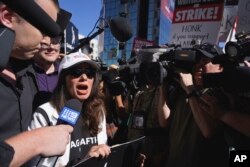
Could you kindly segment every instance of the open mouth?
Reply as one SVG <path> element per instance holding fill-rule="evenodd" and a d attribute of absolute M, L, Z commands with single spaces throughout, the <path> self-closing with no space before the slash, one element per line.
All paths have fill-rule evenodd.
<path fill-rule="evenodd" d="M 79 95 L 83 95 L 87 94 L 88 90 L 87 92 L 88 88 L 88 86 L 86 85 L 79 85 L 75 88 L 77 88 L 77 92 Z"/>
<path fill-rule="evenodd" d="M 88 86 L 86 85 L 78 85 L 77 88 L 79 90 L 87 90 L 88 88 Z"/>

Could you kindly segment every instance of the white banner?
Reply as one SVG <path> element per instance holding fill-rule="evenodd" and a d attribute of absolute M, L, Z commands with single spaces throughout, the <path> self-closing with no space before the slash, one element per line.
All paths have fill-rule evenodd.
<path fill-rule="evenodd" d="M 199 40 L 203 43 L 208 42 L 213 44 L 217 43 L 220 26 L 223 13 L 224 2 L 219 0 L 215 1 L 203 1 L 199 3 L 191 3 L 191 1 L 186 1 L 188 4 L 182 3 L 185 1 L 178 0 L 176 2 L 176 7 L 174 12 L 173 25 L 171 35 L 171 43 L 179 44 L 183 47 L 191 47 L 191 40 Z"/>
<path fill-rule="evenodd" d="M 238 11 L 238 23 L 236 31 L 236 33 L 243 31 L 247 32 L 250 31 L 250 0 L 239 0 Z"/>
<path fill-rule="evenodd" d="M 228 6 L 225 6 L 224 11 L 223 18 L 221 24 L 219 36 L 219 42 L 218 40 L 219 44 L 221 41 L 222 43 L 226 42 L 227 39 L 230 31 L 233 27 L 238 10 L 238 6 L 236 5 L 232 5 Z"/>

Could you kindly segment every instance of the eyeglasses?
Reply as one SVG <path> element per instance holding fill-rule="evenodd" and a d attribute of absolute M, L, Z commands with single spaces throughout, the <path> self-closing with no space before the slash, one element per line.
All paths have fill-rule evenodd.
<path fill-rule="evenodd" d="M 69 73 L 72 77 L 77 78 L 84 74 L 90 79 L 92 79 L 95 75 L 96 71 L 95 73 L 95 70 L 91 69 L 74 69 L 74 68 L 70 70 Z"/>

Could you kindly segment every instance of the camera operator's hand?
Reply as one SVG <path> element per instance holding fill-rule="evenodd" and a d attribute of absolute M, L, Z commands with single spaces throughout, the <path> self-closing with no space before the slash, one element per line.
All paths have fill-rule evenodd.
<path fill-rule="evenodd" d="M 218 99 L 217 101 L 214 97 L 208 95 L 204 96 L 204 94 L 201 99 L 202 99 L 203 104 L 201 103 L 200 105 L 201 109 L 205 111 L 212 117 L 226 124 L 236 130 L 249 137 L 250 137 L 250 115 L 236 111 L 229 109 L 228 110 L 228 106 L 225 106 L 225 107 L 218 103 Z"/>
<path fill-rule="evenodd" d="M 194 89 L 193 81 L 192 76 L 190 73 L 179 73 L 180 78 L 178 79 L 180 80 L 176 80 L 181 86 L 185 91 L 187 94 L 191 93 Z"/>
<path fill-rule="evenodd" d="M 203 77 L 202 79 L 203 74 L 210 73 L 218 73 L 223 71 L 223 67 L 219 66 L 221 65 L 215 64 L 212 63 L 210 58 L 204 58 L 202 59 L 201 59 L 199 63 L 195 65 L 194 70 L 193 68 L 193 72 L 194 86 L 195 84 L 197 88 L 198 87 L 203 88 L 204 83 L 203 82 Z"/>
<path fill-rule="evenodd" d="M 207 107 L 206 112 L 212 117 L 218 120 L 221 120 L 225 113 L 228 112 L 234 108 L 235 106 L 235 102 L 234 98 L 232 94 L 227 92 L 223 90 L 218 91 L 209 89 L 208 91 L 204 92 L 201 98 L 202 103 L 204 103 Z M 200 107 L 204 107 L 203 105 Z"/>
<path fill-rule="evenodd" d="M 203 111 L 208 113 L 212 118 L 219 120 L 221 120 L 223 116 L 226 112 L 224 107 L 221 105 L 219 103 L 217 98 L 213 96 L 209 95 L 205 94 L 207 95 L 203 95 L 199 98 L 201 99 L 200 107 Z"/>
<path fill-rule="evenodd" d="M 197 68 L 197 71 L 193 74 L 194 80 L 195 85 L 202 87 L 203 85 L 202 73 L 203 75 L 202 70 L 200 67 L 198 70 Z"/>

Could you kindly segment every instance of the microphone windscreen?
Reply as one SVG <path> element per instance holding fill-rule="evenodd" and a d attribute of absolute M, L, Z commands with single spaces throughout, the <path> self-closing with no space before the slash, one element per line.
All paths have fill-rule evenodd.
<path fill-rule="evenodd" d="M 111 18 L 109 22 L 109 26 L 111 30 L 112 35 L 120 42 L 125 42 L 129 40 L 132 37 L 133 33 L 132 35 L 132 30 L 131 26 L 129 22 L 126 18 L 122 17 L 114 17 L 116 18 Z"/>
<path fill-rule="evenodd" d="M 72 99 L 68 100 L 65 104 L 65 105 L 61 111 L 59 115 L 58 122 L 57 120 L 57 125 L 60 124 L 66 124 L 74 126 L 76 123 L 78 119 L 78 118 L 80 115 L 82 107 L 82 103 L 79 100 L 75 99 Z"/>
<path fill-rule="evenodd" d="M 55 37 L 59 35 L 61 31 L 60 27 L 58 25 L 42 8 L 33 0 L 0 0 L 1 1 L 18 14 L 38 29 L 43 33 L 51 37 Z"/>

